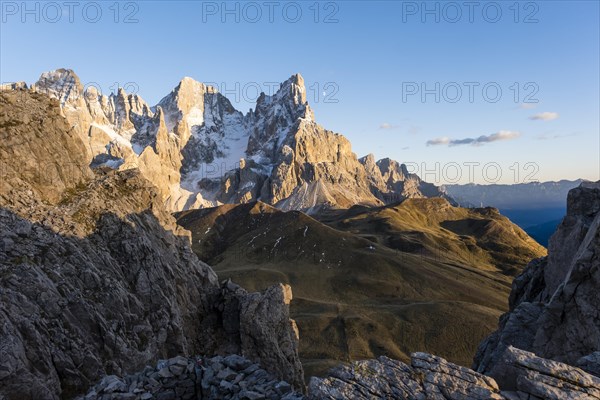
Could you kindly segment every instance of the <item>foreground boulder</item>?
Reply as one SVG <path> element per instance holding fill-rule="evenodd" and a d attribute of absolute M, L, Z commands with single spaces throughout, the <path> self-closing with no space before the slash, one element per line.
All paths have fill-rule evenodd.
<path fill-rule="evenodd" d="M 309 398 L 314 400 L 329 399 L 417 399 L 421 400 L 430 399 L 503 399 L 496 383 L 493 379 L 466 368 L 451 363 L 441 358 L 425 353 L 412 353 L 410 365 L 383 356 L 375 360 L 369 360 L 356 362 L 349 366 L 342 366 L 332 371 L 330 376 L 326 378 L 312 378 L 309 387 Z"/>
<path fill-rule="evenodd" d="M 587 373 L 580 369 L 558 362 L 538 357 L 531 353 L 509 346 L 491 372 L 490 376 L 494 377 L 509 399 L 520 399 L 524 398 L 533 399 L 580 399 L 584 400 L 600 399 L 600 378 Z"/>

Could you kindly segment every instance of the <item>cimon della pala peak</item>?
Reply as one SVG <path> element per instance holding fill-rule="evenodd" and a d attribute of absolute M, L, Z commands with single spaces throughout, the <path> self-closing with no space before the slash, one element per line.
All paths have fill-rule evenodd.
<path fill-rule="evenodd" d="M 138 168 L 144 176 L 158 188 L 167 209 L 173 211 L 231 203 L 240 203 L 260 200 L 285 210 L 296 209 L 310 212 L 325 207 L 348 207 L 355 204 L 378 205 L 418 197 L 448 197 L 444 191 L 408 172 L 406 167 L 391 159 L 376 160 L 371 155 L 358 159 L 351 149 L 351 144 L 344 136 L 325 129 L 316 122 L 314 114 L 307 101 L 304 80 L 300 74 L 295 74 L 281 84 L 277 92 L 271 96 L 261 93 L 254 109 L 245 114 L 235 109 L 229 100 L 213 87 L 186 77 L 155 106 L 149 106 L 138 94 L 128 94 L 122 89 L 107 96 L 99 93 L 94 87 L 84 88 L 76 74 L 67 68 L 44 73 L 29 90 L 45 93 L 59 100 L 63 114 L 87 146 L 86 155 L 91 166 L 118 169 Z"/>

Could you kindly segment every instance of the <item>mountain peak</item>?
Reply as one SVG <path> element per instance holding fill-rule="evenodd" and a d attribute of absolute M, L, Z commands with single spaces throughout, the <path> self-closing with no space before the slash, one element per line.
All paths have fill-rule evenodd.
<path fill-rule="evenodd" d="M 306 99 L 306 90 L 303 77 L 298 73 L 293 75 L 281 84 L 277 92 L 272 95 L 261 94 L 257 100 L 255 111 L 258 115 L 285 115 L 285 119 L 291 124 L 300 118 L 305 118 L 314 121 L 314 116 L 313 112 L 310 108 Z"/>
<path fill-rule="evenodd" d="M 34 85 L 35 90 L 49 95 L 58 99 L 62 105 L 70 101 L 76 100 L 83 92 L 83 86 L 79 78 L 72 69 L 59 68 L 59 69 L 42 73 L 38 81 Z"/>
<path fill-rule="evenodd" d="M 289 96 L 295 105 L 306 104 L 306 90 L 305 86 L 304 79 L 299 73 L 296 73 L 290 77 L 290 78 L 283 82 L 279 90 L 276 94 L 276 97 L 279 93 L 281 97 L 287 97 Z"/>
<path fill-rule="evenodd" d="M 365 156 L 361 158 L 359 158 L 359 162 L 369 169 L 371 169 L 376 166 L 376 164 L 375 157 L 373 153 L 370 153 Z"/>
<path fill-rule="evenodd" d="M 288 80 L 292 82 L 294 84 L 298 86 L 304 87 L 305 86 L 304 81 L 304 79 L 300 73 L 295 73 L 297 74 L 293 74 Z"/>
<path fill-rule="evenodd" d="M 180 92 L 199 92 L 216 93 L 217 89 L 212 86 L 206 84 L 188 76 L 183 77 L 173 91 Z"/>

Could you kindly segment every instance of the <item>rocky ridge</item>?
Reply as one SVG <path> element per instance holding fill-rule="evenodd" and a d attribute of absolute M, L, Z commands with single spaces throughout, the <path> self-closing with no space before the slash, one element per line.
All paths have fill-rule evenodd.
<path fill-rule="evenodd" d="M 399 202 L 409 198 L 444 198 L 454 205 L 458 204 L 449 196 L 445 190 L 430 183 L 425 182 L 417 175 L 409 172 L 406 165 L 398 163 L 397 161 L 387 158 L 376 161 L 373 155 L 370 154 L 358 160 L 366 169 L 371 190 L 378 198 L 383 200 L 385 204 Z"/>
<path fill-rule="evenodd" d="M 348 140 L 343 136 L 325 129 L 316 123 L 314 114 L 307 101 L 304 79 L 298 74 L 292 76 L 272 95 L 261 94 L 254 109 L 244 115 L 233 107 L 229 100 L 214 88 L 186 77 L 154 107 L 149 106 L 138 94 L 129 94 L 120 88 L 116 94 L 104 95 L 93 86 L 84 87 L 75 73 L 67 68 L 43 73 L 39 81 L 31 86 L 32 91 L 46 94 L 59 100 L 62 112 L 86 146 L 86 157 L 93 167 L 105 166 L 121 170 L 136 168 L 157 187 L 168 210 L 177 211 L 198 207 L 260 200 L 283 209 L 317 210 L 323 207 L 346 208 L 354 204 L 378 205 L 414 197 L 449 197 L 434 185 L 423 182 L 415 175 L 402 172 L 401 165 L 391 160 L 380 160 L 380 168 L 374 169 L 357 159 Z M 25 89 L 21 83 L 4 87 L 9 90 Z"/>
<path fill-rule="evenodd" d="M 94 233 L 82 238 L 59 234 L 39 223 L 32 223 L 7 210 L 2 210 L 0 236 L 2 251 L 0 258 L 0 274 L 2 282 L 2 305 L 0 309 L 4 322 L 1 332 L 0 361 L 2 392 L 10 398 L 56 398 L 76 394 L 103 375 L 132 371 L 156 358 L 179 354 L 243 354 L 261 363 L 270 371 L 302 388 L 303 375 L 297 352 L 297 331 L 289 319 L 290 288 L 278 285 L 261 294 L 250 294 L 229 283 L 220 288 L 212 269 L 196 259 L 189 249 L 187 238 L 178 238 L 166 231 L 151 212 L 131 214 L 123 220 L 113 213 L 103 214 L 95 224 Z M 65 214 L 54 213 L 53 218 L 65 218 Z M 80 223 L 67 220 L 69 225 Z"/>

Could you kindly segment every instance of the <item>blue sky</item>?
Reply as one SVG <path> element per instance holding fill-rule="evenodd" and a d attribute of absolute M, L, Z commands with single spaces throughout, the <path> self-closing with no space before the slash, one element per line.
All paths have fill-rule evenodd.
<path fill-rule="evenodd" d="M 71 17 L 64 2 L 27 2 L 28 14 L 19 2 L 3 1 L 0 46 L 0 81 L 36 81 L 41 72 L 62 67 L 74 69 L 84 83 L 98 85 L 105 93 L 120 85 L 136 91 L 153 105 L 185 76 L 218 85 L 242 112 L 252 107 L 257 86 L 268 92 L 270 82 L 281 82 L 297 71 L 304 76 L 308 89 L 308 97 L 320 124 L 349 138 L 358 157 L 373 152 L 378 158 L 389 157 L 408 163 L 410 168 L 434 183 L 474 181 L 478 183 L 514 183 L 528 180 L 600 179 L 599 72 L 599 1 L 475 2 L 471 11 L 463 2 L 410 2 L 374 1 L 308 2 L 228 2 L 226 7 L 234 12 L 223 14 L 223 2 L 172 2 L 151 1 L 129 2 L 78 2 Z M 422 87 L 433 92 L 421 98 Z M 469 84 L 473 89 L 473 100 L 469 100 Z M 457 86 L 463 95 L 457 99 Z M 499 87 L 503 95 L 495 96 Z"/>

